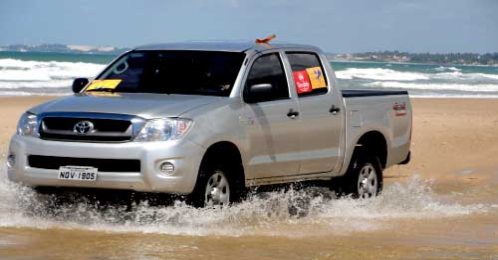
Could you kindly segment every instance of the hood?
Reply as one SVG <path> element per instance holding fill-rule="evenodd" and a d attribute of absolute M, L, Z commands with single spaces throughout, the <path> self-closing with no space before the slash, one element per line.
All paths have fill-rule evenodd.
<path fill-rule="evenodd" d="M 109 113 L 135 115 L 145 118 L 166 117 L 177 117 L 188 111 L 226 98 L 221 97 L 190 95 L 145 94 L 139 93 L 88 93 L 86 94 L 79 94 L 54 100 L 40 105 L 29 110 L 36 114 L 44 112 L 80 112 Z"/>

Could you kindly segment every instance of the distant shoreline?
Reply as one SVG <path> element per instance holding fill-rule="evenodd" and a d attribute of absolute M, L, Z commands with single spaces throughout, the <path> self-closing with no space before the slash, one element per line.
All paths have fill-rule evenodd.
<path fill-rule="evenodd" d="M 406 61 L 408 62 L 392 61 L 380 61 L 358 60 L 348 60 L 336 59 L 332 59 L 328 58 L 329 62 L 340 63 L 368 63 L 381 64 L 385 63 L 403 65 L 429 65 L 450 66 L 455 66 L 476 67 L 498 67 L 498 64 L 491 65 L 471 64 L 465 64 L 453 63 L 449 64 L 433 63 L 426 63 L 414 62 Z"/>
<path fill-rule="evenodd" d="M 330 53 L 326 55 L 328 59 L 335 62 L 383 62 L 405 64 L 426 64 L 449 65 L 482 66 L 498 66 L 498 52 L 490 53 L 415 53 L 395 51 L 375 51 L 371 52 L 348 53 L 336 54 Z M 60 44 L 43 44 L 35 45 L 13 44 L 11 45 L 0 46 L 0 53 L 5 52 L 28 53 L 42 53 L 92 55 L 104 55 L 115 56 L 130 50 L 132 48 L 121 48 L 109 46 L 70 45 Z"/>
<path fill-rule="evenodd" d="M 488 67 L 498 67 L 498 64 L 487 65 L 479 64 L 472 64 L 450 63 L 433 63 L 429 62 L 425 63 L 408 61 L 402 61 L 380 60 L 371 60 L 343 59 L 338 59 L 329 55 L 327 57 L 329 62 L 342 63 L 386 63 L 397 64 L 404 65 L 402 64 L 417 65 L 429 65 L 452 66 L 465 66 Z M 45 51 L 41 50 L 35 51 L 29 51 L 7 50 L 0 48 L 0 59 L 2 54 L 6 54 L 10 53 L 17 54 L 49 54 L 72 55 L 89 55 L 87 56 L 95 55 L 105 57 L 109 57 L 112 61 L 112 58 L 117 56 L 122 53 L 108 52 L 73 52 L 51 51 Z M 24 59 L 21 57 L 17 57 L 17 59 L 26 60 L 30 59 Z M 128 49 L 122 51 L 124 52 L 128 50 Z"/>
<path fill-rule="evenodd" d="M 15 44 L 13 45 L 0 46 L 0 52 L 18 52 L 22 53 L 31 52 L 51 53 L 66 54 L 80 54 L 103 55 L 116 55 L 124 52 L 130 50 L 130 48 L 122 48 L 107 46 L 97 46 L 75 45 L 53 44 L 28 45 L 20 44 Z"/>
<path fill-rule="evenodd" d="M 328 54 L 327 56 L 329 60 L 340 61 L 345 61 L 349 62 L 353 61 L 366 62 L 387 62 L 392 63 L 396 62 L 398 63 L 443 65 L 456 65 L 479 66 L 498 66 L 498 52 L 481 54 L 477 53 L 413 53 L 394 51 L 384 51 L 380 52 L 371 52 L 342 54 Z"/>

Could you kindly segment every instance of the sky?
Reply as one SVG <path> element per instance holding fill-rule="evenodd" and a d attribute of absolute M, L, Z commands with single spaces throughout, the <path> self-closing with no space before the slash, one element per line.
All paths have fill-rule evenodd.
<path fill-rule="evenodd" d="M 340 53 L 392 50 L 441 53 L 456 52 L 498 52 L 498 0 L 305 0 L 156 0 L 132 1 L 128 0 L 0 0 L 0 45 L 55 43 L 104 46 L 133 47 L 141 44 L 198 40 L 224 40 L 239 41 L 252 40 L 276 33 L 278 41 L 316 45 L 329 53 Z"/>

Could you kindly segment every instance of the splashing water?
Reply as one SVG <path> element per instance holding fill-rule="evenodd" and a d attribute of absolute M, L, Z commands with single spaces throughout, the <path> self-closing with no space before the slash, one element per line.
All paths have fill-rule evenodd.
<path fill-rule="evenodd" d="M 0 181 L 0 227 L 11 227 L 81 229 L 110 232 L 129 232 L 158 233 L 176 235 L 212 235 L 231 236 L 254 235 L 278 235 L 297 236 L 316 235 L 316 231 L 339 233 L 369 231 L 384 228 L 383 221 L 397 219 L 424 219 L 454 217 L 486 212 L 490 206 L 480 204 L 466 205 L 444 202 L 431 191 L 429 182 L 413 177 L 405 183 L 398 183 L 387 186 L 381 196 L 372 199 L 360 200 L 349 198 L 337 198 L 334 193 L 325 187 L 290 188 L 286 190 L 252 193 L 245 201 L 226 208 L 212 208 L 200 209 L 191 207 L 178 200 L 168 206 L 150 205 L 149 201 L 141 201 L 127 205 L 104 205 L 84 199 L 69 196 L 70 202 L 58 204 L 54 195 L 41 195 L 28 188 L 7 181 L 4 174 Z"/>

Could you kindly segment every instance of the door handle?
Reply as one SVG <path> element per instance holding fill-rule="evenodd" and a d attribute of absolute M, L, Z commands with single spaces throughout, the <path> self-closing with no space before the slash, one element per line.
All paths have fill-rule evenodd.
<path fill-rule="evenodd" d="M 333 114 L 334 115 L 335 115 L 340 112 L 341 109 L 340 108 L 335 106 L 336 105 L 332 105 L 330 109 L 329 108 L 329 112 Z"/>
<path fill-rule="evenodd" d="M 295 109 L 290 109 L 288 113 L 287 114 L 288 117 L 292 119 L 294 119 L 299 116 L 299 112 L 294 110 Z"/>

